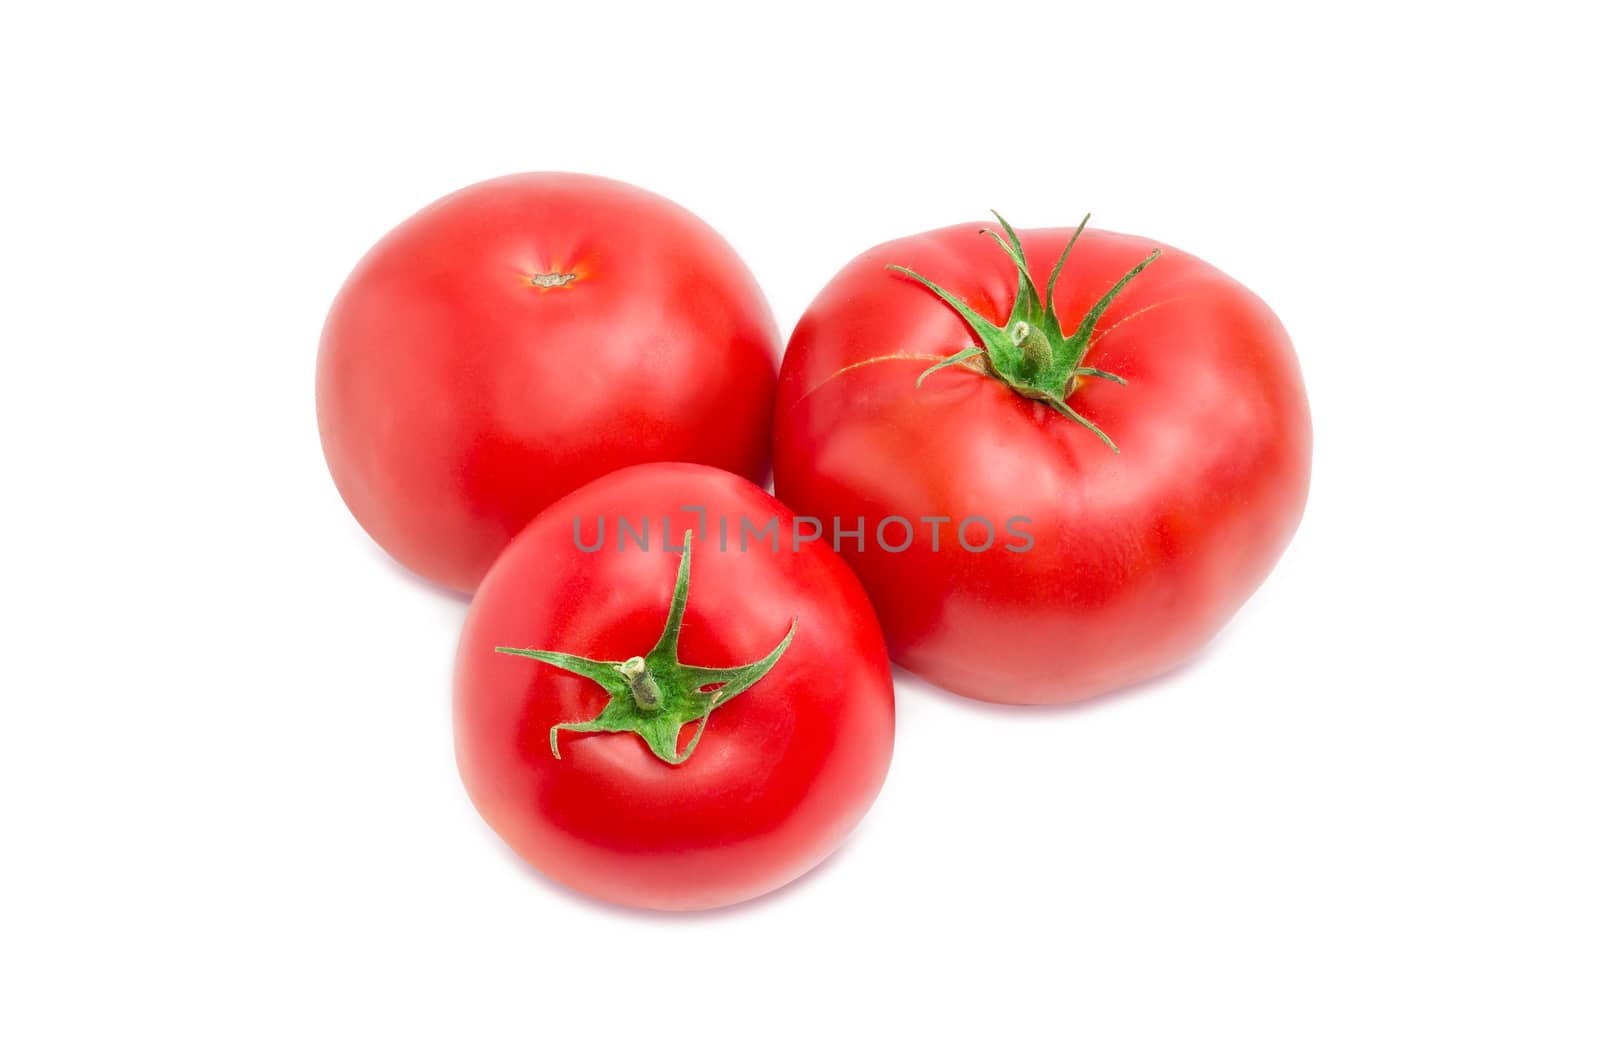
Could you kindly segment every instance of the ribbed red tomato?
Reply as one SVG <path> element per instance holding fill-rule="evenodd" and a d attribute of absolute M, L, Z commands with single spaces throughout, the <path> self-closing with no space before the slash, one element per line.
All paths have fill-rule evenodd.
<path fill-rule="evenodd" d="M 497 560 L 471 604 L 458 651 L 455 688 L 456 752 L 465 787 L 485 820 L 529 863 L 567 886 L 618 903 L 662 909 L 706 908 L 745 900 L 787 883 L 831 853 L 864 814 L 884 780 L 893 747 L 894 711 L 888 657 L 868 599 L 845 563 L 796 527 L 793 515 L 771 496 L 738 476 L 703 466 L 668 464 L 626 468 L 580 488 L 539 515 Z"/>
<path fill-rule="evenodd" d="M 384 237 L 358 264 L 333 304 L 322 335 L 317 376 L 318 417 L 326 459 L 340 493 L 364 529 L 403 565 L 448 587 L 470 592 L 512 536 L 545 506 L 578 486 L 625 465 L 677 459 L 717 466 L 759 481 L 766 473 L 778 336 L 762 292 L 732 249 L 703 221 L 668 200 L 627 184 L 573 173 L 530 173 L 490 180 L 459 191 L 423 209 Z"/>
<path fill-rule="evenodd" d="M 1307 401 L 1291 341 L 1273 313 L 1249 290 L 1199 259 L 1147 239 L 1081 228 L 1013 232 L 1003 223 L 990 240 L 973 224 L 947 228 L 881 245 L 852 261 L 818 296 L 795 329 L 780 374 L 773 461 L 777 495 L 798 514 L 819 517 L 828 532 L 866 530 L 839 542 L 875 603 L 892 656 L 910 670 L 961 694 L 997 702 L 1044 703 L 1081 699 L 1155 675 L 1179 663 L 1212 637 L 1269 573 L 1298 525 L 1308 491 L 1311 435 Z"/>

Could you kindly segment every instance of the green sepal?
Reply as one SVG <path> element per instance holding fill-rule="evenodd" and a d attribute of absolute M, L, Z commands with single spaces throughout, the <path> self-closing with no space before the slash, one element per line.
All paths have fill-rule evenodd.
<path fill-rule="evenodd" d="M 1005 232 L 1005 241 L 991 230 L 983 229 L 982 233 L 992 238 L 1008 255 L 1018 268 L 1018 290 L 1007 324 L 1008 332 L 1014 323 L 1039 319 L 1042 315 L 1041 299 L 1032 281 L 1019 238 L 1013 228 L 998 212 L 990 210 Z"/>
<path fill-rule="evenodd" d="M 1116 453 L 1120 454 L 1120 449 L 1104 431 L 1096 424 L 1071 407 L 1064 401 L 1051 398 L 1047 403 L 1093 433 Z"/>
<path fill-rule="evenodd" d="M 977 332 L 987 348 L 997 341 L 1003 342 L 1005 338 L 1003 330 L 974 311 L 966 303 L 943 288 L 910 269 L 890 264 L 889 269 L 903 274 L 921 283 L 947 304 L 956 310 L 971 327 Z"/>
<path fill-rule="evenodd" d="M 1057 317 L 1054 308 L 1054 294 L 1059 276 L 1072 250 L 1088 224 L 1091 214 L 1086 213 L 1056 262 L 1048 279 L 1045 306 L 1045 318 L 1047 333 L 1063 333 Z"/>
<path fill-rule="evenodd" d="M 941 369 L 964 361 L 976 356 L 981 356 L 985 355 L 985 350 L 978 347 L 970 347 L 944 359 L 921 373 L 916 382 L 916 386 L 920 387 L 925 379 L 930 375 Z"/>
<path fill-rule="evenodd" d="M 1126 379 L 1111 372 L 1089 367 L 1079 367 L 1073 374 L 1080 376 L 1096 377 L 1108 380 L 1124 386 L 1128 384 Z"/>
<path fill-rule="evenodd" d="M 553 725 L 550 731 L 551 752 L 558 760 L 560 732 L 631 732 L 644 741 L 658 758 L 671 765 L 682 764 L 692 755 L 705 732 L 710 714 L 753 686 L 773 668 L 794 639 L 798 621 L 793 621 L 787 635 L 765 657 L 745 665 L 725 668 L 685 665 L 678 659 L 678 649 L 690 580 L 692 532 L 686 532 L 671 603 L 661 636 L 647 656 L 616 661 L 585 658 L 581 656 L 527 648 L 496 647 L 497 653 L 530 658 L 592 680 L 609 694 L 607 705 L 591 720 Z M 681 755 L 677 748 L 682 728 L 694 722 L 699 725 Z"/>

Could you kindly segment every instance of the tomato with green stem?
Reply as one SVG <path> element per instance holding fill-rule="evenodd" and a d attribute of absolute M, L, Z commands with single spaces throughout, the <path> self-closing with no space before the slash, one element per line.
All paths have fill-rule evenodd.
<path fill-rule="evenodd" d="M 549 506 L 517 537 L 488 573 L 469 611 L 456 659 L 455 706 L 456 755 L 468 793 L 484 818 L 518 854 L 545 874 L 579 891 L 618 903 L 666 910 L 716 907 L 758 896 L 804 873 L 836 848 L 869 807 L 885 777 L 893 744 L 894 710 L 888 660 L 870 602 L 843 560 L 802 531 L 778 500 L 739 477 L 705 466 L 658 464 L 618 470 Z"/>
<path fill-rule="evenodd" d="M 1034 704 L 1079 700 L 1156 675 L 1192 655 L 1219 630 L 1269 573 L 1298 525 L 1309 486 L 1311 434 L 1308 406 L 1295 353 L 1282 324 L 1256 295 L 1200 259 L 1150 240 L 1085 228 L 1075 229 L 947 228 L 883 244 L 850 262 L 817 297 L 794 330 L 780 374 L 774 433 L 775 491 L 796 513 L 865 533 L 843 549 L 875 603 L 892 656 L 912 672 L 964 695 L 999 702 Z"/>

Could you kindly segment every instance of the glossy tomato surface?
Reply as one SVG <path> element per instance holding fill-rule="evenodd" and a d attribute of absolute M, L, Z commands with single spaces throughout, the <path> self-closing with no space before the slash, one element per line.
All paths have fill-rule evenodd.
<path fill-rule="evenodd" d="M 771 313 L 756 282 L 728 244 L 698 218 L 664 198 L 620 182 L 572 173 L 529 173 L 492 180 L 455 192 L 422 210 L 385 236 L 357 265 L 332 306 L 322 335 L 317 376 L 318 419 L 326 458 L 339 491 L 363 528 L 401 563 L 439 584 L 470 592 L 510 538 L 549 503 L 589 480 L 626 465 L 663 460 L 703 462 L 759 481 L 766 473 L 778 339 Z"/>
<path fill-rule="evenodd" d="M 1150 677 L 1179 664 L 1212 637 L 1269 573 L 1297 527 L 1307 496 L 1312 441 L 1307 401 L 1290 338 L 1272 312 L 1249 290 L 1199 259 L 1170 247 L 1120 292 L 1095 328 L 1083 364 L 1126 379 L 1083 378 L 1066 403 L 1107 432 L 1121 453 L 1061 412 L 1018 393 L 970 360 L 917 380 L 934 363 L 975 344 L 976 336 L 959 315 L 921 284 L 885 266 L 905 266 L 948 289 L 986 319 L 1003 325 L 1019 287 L 1017 267 L 972 223 L 879 245 L 850 263 L 818 296 L 796 328 L 781 371 L 775 420 L 774 469 L 777 495 L 797 513 L 868 530 L 862 542 L 845 538 L 843 551 L 874 601 L 892 656 L 910 670 L 963 695 L 997 702 L 1050 703 L 1082 699 Z M 1082 235 L 1062 270 L 1053 304 L 1068 330 L 1159 242 L 1091 229 Z M 1041 292 L 1073 229 L 1022 231 L 1029 272 Z M 892 522 L 880 541 L 874 528 L 895 516 L 909 521 L 917 535 L 903 551 L 904 527 Z"/>
<path fill-rule="evenodd" d="M 860 820 L 884 781 L 892 750 L 894 713 L 888 658 L 868 599 L 845 563 L 818 542 L 794 544 L 793 516 L 771 496 L 741 478 L 708 467 L 668 464 L 627 468 L 587 485 L 549 507 L 504 551 L 472 602 L 460 644 L 454 683 L 457 759 L 467 790 L 484 819 L 529 863 L 566 886 L 612 902 L 659 909 L 707 908 L 748 899 L 789 882 L 825 858 Z M 592 680 L 497 648 L 534 648 L 621 662 L 648 653 L 662 631 L 682 555 L 663 549 L 663 534 L 681 546 L 686 529 L 695 534 L 679 653 L 683 663 L 715 667 L 743 665 L 769 654 L 793 627 L 794 637 L 769 672 L 711 714 L 683 764 L 667 764 L 631 731 L 558 732 L 559 759 L 552 750 L 551 727 L 591 720 L 607 706 L 607 692 Z M 692 724 L 676 740 L 679 751 L 690 749 Z M 576 545 L 595 546 L 604 519 L 604 545 L 589 553 Z M 776 536 L 752 537 L 775 522 Z M 636 541 L 647 524 L 647 549 Z"/>

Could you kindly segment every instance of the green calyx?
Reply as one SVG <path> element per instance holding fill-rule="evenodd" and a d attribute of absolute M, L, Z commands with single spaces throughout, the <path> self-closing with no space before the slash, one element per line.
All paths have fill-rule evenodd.
<path fill-rule="evenodd" d="M 607 691 L 611 699 L 599 715 L 585 722 L 556 724 L 549 730 L 552 755 L 560 759 L 558 739 L 559 732 L 632 732 L 644 741 L 659 759 L 674 766 L 685 762 L 698 746 L 712 711 L 723 706 L 763 678 L 779 660 L 794 638 L 797 622 L 793 622 L 787 635 L 769 654 L 754 663 L 730 668 L 714 668 L 682 664 L 677 651 L 689 588 L 692 532 L 686 532 L 671 603 L 662 635 L 648 654 L 619 661 L 600 660 L 543 650 L 497 647 L 495 652 L 534 659 L 594 681 Z M 677 748 L 682 727 L 698 722 L 698 727 L 681 755 Z"/>
<path fill-rule="evenodd" d="M 896 265 L 887 266 L 921 283 L 961 315 L 981 339 L 982 347 L 970 347 L 948 357 L 926 370 L 917 380 L 918 387 L 933 372 L 978 357 L 982 367 L 1023 396 L 1046 404 L 1092 431 L 1114 451 L 1121 451 L 1100 428 L 1066 403 L 1084 377 L 1102 378 L 1126 386 L 1126 380 L 1112 373 L 1083 365 L 1093 330 L 1113 300 L 1129 282 L 1162 254 L 1158 249 L 1134 266 L 1092 307 L 1070 334 L 1065 331 L 1054 310 L 1054 291 L 1065 261 L 1090 219 L 1086 214 L 1053 268 L 1043 298 L 1033 282 L 1016 231 L 996 212 L 1005 237 L 987 228 L 982 231 L 999 245 L 1018 267 L 1018 291 L 1006 324 L 1001 327 L 982 317 L 955 295 L 912 270 Z"/>

